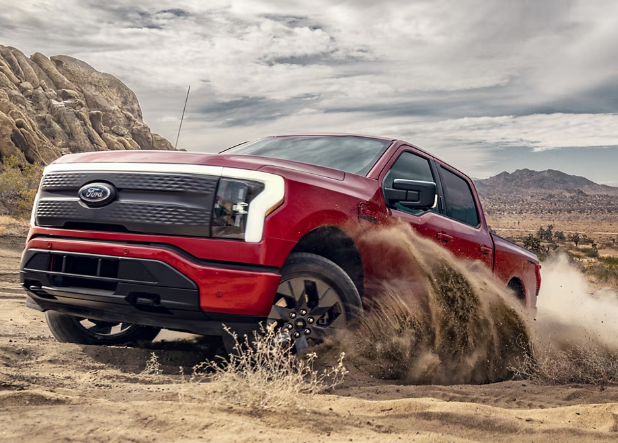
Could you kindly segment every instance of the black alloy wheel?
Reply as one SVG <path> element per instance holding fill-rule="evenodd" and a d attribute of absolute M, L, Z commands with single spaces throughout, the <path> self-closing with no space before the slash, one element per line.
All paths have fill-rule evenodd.
<path fill-rule="evenodd" d="M 61 342 L 91 345 L 118 345 L 139 342 L 151 342 L 160 333 L 160 328 L 139 325 L 121 322 L 111 322 L 78 317 L 53 311 L 46 311 L 46 318 L 49 328 L 56 339 Z"/>
<path fill-rule="evenodd" d="M 338 330 L 345 329 L 357 314 L 362 313 L 362 301 L 354 284 L 348 275 L 335 263 L 321 256 L 308 253 L 292 253 L 281 270 L 281 279 L 268 320 L 269 324 L 275 322 L 280 329 L 279 338 L 292 341 L 296 352 L 301 352 L 309 346 L 320 343 L 330 334 Z"/>

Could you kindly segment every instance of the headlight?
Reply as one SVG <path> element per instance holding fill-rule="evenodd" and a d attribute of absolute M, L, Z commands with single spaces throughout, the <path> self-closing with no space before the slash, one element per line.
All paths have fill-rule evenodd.
<path fill-rule="evenodd" d="M 211 227 L 213 237 L 236 239 L 244 239 L 247 222 L 247 217 L 251 201 L 264 190 L 264 184 L 258 182 L 243 180 L 222 178 L 220 179 L 214 204 Z"/>

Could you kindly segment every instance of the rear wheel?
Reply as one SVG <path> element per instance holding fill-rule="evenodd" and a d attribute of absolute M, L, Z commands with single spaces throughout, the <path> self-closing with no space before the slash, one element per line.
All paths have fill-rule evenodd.
<path fill-rule="evenodd" d="M 47 323 L 52 333 L 57 340 L 61 342 L 89 345 L 119 345 L 137 342 L 151 342 L 160 333 L 160 328 L 151 327 L 119 322 L 109 322 L 97 320 L 92 320 L 52 311 L 46 311 L 46 317 Z"/>
<path fill-rule="evenodd" d="M 292 253 L 281 270 L 281 279 L 268 320 L 269 324 L 275 322 L 294 344 L 297 353 L 311 345 L 320 343 L 330 334 L 337 330 L 345 329 L 355 316 L 362 312 L 362 302 L 357 289 L 350 277 L 335 263 L 318 255 L 307 253 Z"/>

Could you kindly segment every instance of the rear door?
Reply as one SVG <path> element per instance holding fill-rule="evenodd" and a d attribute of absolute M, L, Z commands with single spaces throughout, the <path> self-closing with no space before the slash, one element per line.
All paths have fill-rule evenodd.
<path fill-rule="evenodd" d="M 489 268 L 493 270 L 493 241 L 484 219 L 479 201 L 470 180 L 459 172 L 441 163 L 436 162 L 444 196 L 444 213 L 452 222 L 452 240 L 447 247 L 457 256 L 466 259 L 483 261 Z"/>
<path fill-rule="evenodd" d="M 410 209 L 398 204 L 391 206 L 392 215 L 410 224 L 419 234 L 443 244 L 447 244 L 453 241 L 452 235 L 453 225 L 452 220 L 442 214 L 441 196 L 439 182 L 439 177 L 433 161 L 422 153 L 404 145 L 389 163 L 381 175 L 382 189 L 391 188 L 394 180 L 399 179 L 416 180 L 433 182 L 438 184 L 439 199 L 435 207 L 425 211 Z"/>

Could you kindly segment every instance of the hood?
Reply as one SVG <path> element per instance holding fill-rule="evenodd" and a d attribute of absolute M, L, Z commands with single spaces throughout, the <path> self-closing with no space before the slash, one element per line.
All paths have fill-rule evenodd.
<path fill-rule="evenodd" d="M 344 172 L 340 170 L 293 161 L 253 156 L 216 154 L 172 151 L 107 151 L 103 152 L 96 152 L 66 155 L 56 160 L 53 164 L 66 163 L 91 163 L 95 162 L 106 163 L 131 163 L 186 164 L 216 166 L 252 170 L 256 170 L 268 166 L 272 166 L 304 172 L 309 174 L 322 176 L 337 180 L 343 180 L 345 176 Z"/>

